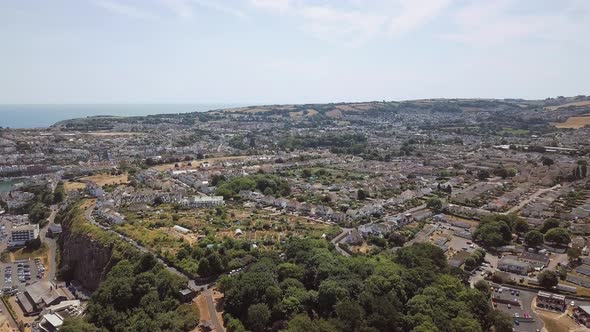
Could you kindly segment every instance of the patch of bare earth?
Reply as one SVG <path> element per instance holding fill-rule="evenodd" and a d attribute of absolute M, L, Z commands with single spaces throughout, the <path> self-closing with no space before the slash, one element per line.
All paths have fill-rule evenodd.
<path fill-rule="evenodd" d="M 326 111 L 326 116 L 330 117 L 331 118 L 342 118 L 342 114 L 341 110 L 337 109 L 334 109 L 327 112 Z"/>
<path fill-rule="evenodd" d="M 553 123 L 553 124 L 556 128 L 563 129 L 578 129 L 582 128 L 587 125 L 590 125 L 590 116 L 575 116 L 577 117 L 572 117 L 568 118 L 565 122 L 561 123 Z"/>
<path fill-rule="evenodd" d="M 578 107 L 583 107 L 590 106 L 590 101 L 580 101 L 576 102 L 573 102 L 560 105 L 553 106 L 549 106 L 544 108 L 545 110 L 554 111 L 559 109 L 562 108 L 571 107 L 569 106 Z"/>

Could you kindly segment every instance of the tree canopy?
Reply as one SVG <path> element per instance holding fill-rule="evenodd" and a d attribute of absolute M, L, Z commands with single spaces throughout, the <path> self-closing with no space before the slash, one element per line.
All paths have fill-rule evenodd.
<path fill-rule="evenodd" d="M 569 244 L 571 240 L 570 238 L 570 234 L 568 230 L 564 228 L 553 228 L 551 229 L 545 233 L 545 241 L 550 242 L 552 242 L 558 245 L 565 245 Z"/>
<path fill-rule="evenodd" d="M 322 240 L 292 238 L 286 244 L 284 262 L 273 256 L 262 257 L 245 271 L 224 279 L 226 321 L 231 323 L 233 327 L 228 327 L 229 332 L 245 329 L 257 331 L 270 328 L 289 331 L 426 331 L 485 331 L 494 323 L 491 319 L 491 307 L 484 292 L 464 286 L 448 265 L 443 250 L 425 242 L 398 249 L 397 253 L 383 252 L 372 256 L 344 257 L 328 247 L 327 242 Z"/>
<path fill-rule="evenodd" d="M 186 281 L 168 271 L 150 255 L 146 254 L 136 261 L 121 260 L 111 269 L 97 291 L 93 294 L 89 303 L 84 321 L 76 320 L 72 322 L 66 321 L 64 331 L 80 332 L 109 331 L 187 331 L 195 327 L 198 322 L 198 314 L 190 306 L 180 304 L 178 297 L 179 291 L 184 285 Z"/>
<path fill-rule="evenodd" d="M 544 240 L 543 234 L 539 231 L 537 230 L 533 230 L 528 232 L 525 234 L 525 241 L 527 245 L 534 248 L 539 246 L 543 244 Z"/>

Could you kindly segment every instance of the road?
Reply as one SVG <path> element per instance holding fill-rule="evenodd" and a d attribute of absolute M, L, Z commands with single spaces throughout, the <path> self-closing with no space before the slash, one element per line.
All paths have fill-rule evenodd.
<path fill-rule="evenodd" d="M 516 212 L 523 208 L 526 205 L 543 194 L 561 187 L 561 186 L 562 185 L 558 184 L 550 188 L 546 188 L 540 189 L 522 201 L 517 205 L 513 207 L 507 211 L 502 213 L 501 214 L 505 215 Z"/>
<path fill-rule="evenodd" d="M 207 307 L 209 312 L 210 319 L 214 329 L 217 332 L 221 332 L 225 331 L 225 330 L 219 322 L 213 298 L 213 293 L 211 289 L 206 289 L 203 294 L 205 297 L 207 303 Z"/>
<path fill-rule="evenodd" d="M 58 211 L 58 207 L 54 204 L 51 208 L 51 214 L 49 215 L 47 224 L 40 230 L 40 238 L 42 242 L 46 243 L 48 250 L 48 269 L 47 280 L 54 280 L 57 268 L 56 254 L 57 248 L 56 239 L 47 238 L 46 236 L 49 226 L 53 224 Z"/>
<path fill-rule="evenodd" d="M 347 228 L 343 228 L 341 233 L 334 237 L 330 242 L 334 244 L 337 251 L 341 254 L 347 257 L 350 257 L 350 254 L 341 248 L 339 247 L 339 243 L 342 243 L 346 237 L 350 232 L 353 229 Z"/>

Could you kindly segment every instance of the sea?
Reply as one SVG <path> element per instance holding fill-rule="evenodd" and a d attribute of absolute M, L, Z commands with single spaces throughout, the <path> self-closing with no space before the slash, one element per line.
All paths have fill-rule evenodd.
<path fill-rule="evenodd" d="M 195 104 L 29 104 L 0 104 L 0 127 L 19 128 L 42 128 L 50 126 L 60 121 L 76 118 L 81 118 L 100 115 L 123 116 L 140 116 L 158 114 L 173 114 L 195 112 L 203 112 L 211 110 L 245 106 L 241 104 L 200 104 Z"/>

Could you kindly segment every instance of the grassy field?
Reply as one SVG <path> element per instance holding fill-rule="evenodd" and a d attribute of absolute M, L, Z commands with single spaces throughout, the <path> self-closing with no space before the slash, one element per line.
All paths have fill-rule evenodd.
<path fill-rule="evenodd" d="M 77 190 L 84 189 L 87 181 L 95 183 L 100 186 L 117 184 L 121 184 L 128 183 L 128 174 L 114 175 L 103 173 L 98 174 L 81 178 L 76 181 L 68 181 L 64 183 L 64 187 L 66 191 Z"/>
<path fill-rule="evenodd" d="M 553 124 L 556 128 L 563 129 L 578 129 L 582 128 L 587 125 L 590 125 L 590 116 L 579 116 L 575 117 L 572 117 L 568 118 L 565 122 L 561 123 L 553 123 Z"/>
<path fill-rule="evenodd" d="M 66 181 L 68 182 L 64 182 L 64 188 L 66 192 L 68 192 L 74 190 L 81 190 L 85 188 L 85 183 L 74 181 Z"/>
<path fill-rule="evenodd" d="M 22 248 L 17 250 L 9 255 L 11 262 L 13 262 L 17 260 L 26 259 L 40 258 L 47 267 L 48 261 L 48 257 L 47 259 L 48 251 L 47 245 L 44 242 L 39 249 L 35 250 L 30 250 L 26 248 Z"/>
<path fill-rule="evenodd" d="M 83 181 L 90 181 L 95 183 L 100 186 L 106 185 L 117 184 L 127 183 L 128 181 L 128 175 L 126 174 L 117 175 L 113 175 L 102 173 L 104 174 L 99 174 L 81 178 L 80 180 Z"/>
<path fill-rule="evenodd" d="M 511 136 L 526 136 L 530 134 L 530 132 L 529 130 L 521 129 L 517 129 L 506 127 L 497 133 L 500 135 Z"/>

